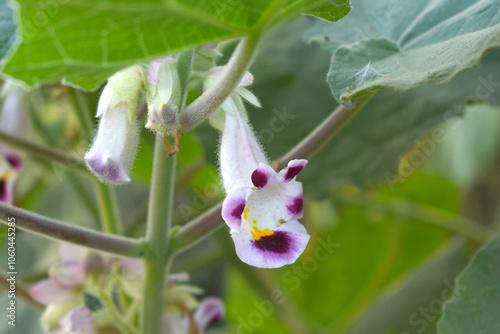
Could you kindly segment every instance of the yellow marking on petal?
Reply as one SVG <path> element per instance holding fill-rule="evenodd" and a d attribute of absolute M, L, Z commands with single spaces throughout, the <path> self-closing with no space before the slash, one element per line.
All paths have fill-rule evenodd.
<path fill-rule="evenodd" d="M 246 222 L 248 219 L 248 215 L 249 209 L 247 208 L 245 209 L 244 209 L 243 213 L 243 217 Z"/>
<path fill-rule="evenodd" d="M 285 222 L 285 220 L 283 219 L 279 219 L 279 223 L 281 224 Z"/>
<path fill-rule="evenodd" d="M 260 230 L 257 226 L 253 226 L 251 233 L 254 240 L 258 241 L 259 240 L 263 237 L 270 236 L 274 234 L 274 232 L 268 229 Z"/>
<path fill-rule="evenodd" d="M 258 221 L 254 220 L 253 219 L 252 224 L 256 224 L 257 222 Z"/>
<path fill-rule="evenodd" d="M 259 188 L 255 186 L 251 189 L 254 190 L 258 190 Z"/>

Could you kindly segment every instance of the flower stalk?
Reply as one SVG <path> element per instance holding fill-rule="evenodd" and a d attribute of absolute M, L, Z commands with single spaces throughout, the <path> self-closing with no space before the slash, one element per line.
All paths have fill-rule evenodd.
<path fill-rule="evenodd" d="M 201 123 L 226 100 L 236 87 L 243 77 L 252 60 L 257 48 L 260 35 L 252 35 L 243 38 L 232 56 L 226 67 L 224 72 L 220 77 L 217 82 L 212 85 L 197 99 L 189 105 L 186 109 L 181 112 L 180 119 L 180 132 L 183 133 L 187 132 Z"/>
<path fill-rule="evenodd" d="M 163 136 L 157 133 L 156 138 L 154 155 L 153 170 L 151 181 L 150 195 L 148 213 L 146 236 L 146 242 L 151 252 L 145 260 L 146 280 L 144 287 L 144 296 L 142 312 L 142 328 L 141 333 L 148 334 L 156 333 L 160 325 L 160 320 L 163 309 L 163 305 L 164 283 L 168 275 L 168 271 L 171 258 L 170 245 L 170 228 L 172 217 L 172 208 L 173 204 L 176 162 L 176 155 L 169 157 L 167 156 L 163 146 Z"/>

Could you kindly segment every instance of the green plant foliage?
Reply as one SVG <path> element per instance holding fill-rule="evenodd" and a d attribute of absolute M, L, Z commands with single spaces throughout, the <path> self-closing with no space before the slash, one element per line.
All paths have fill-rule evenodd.
<path fill-rule="evenodd" d="M 80 0 L 61 3 L 56 1 L 48 3 L 19 0 L 20 9 L 22 41 L 3 69 L 5 73 L 30 85 L 63 79 L 68 83 L 87 89 L 95 89 L 110 75 L 127 66 L 202 45 L 238 37 L 257 32 L 269 24 L 271 19 L 279 14 L 277 5 L 280 1 L 257 0 L 251 2 L 240 0 L 208 1 L 196 0 L 172 0 L 168 1 L 156 0 L 143 1 L 95 0 L 89 1 Z M 330 6 L 325 12 L 337 19 L 348 13 L 348 5 L 337 7 Z M 288 15 L 294 16 L 309 8 L 309 1 L 299 1 L 287 11 Z M 325 2 L 314 2 L 319 6 Z M 322 9 L 320 15 L 327 15 Z"/>
<path fill-rule="evenodd" d="M 453 298 L 445 305 L 443 316 L 438 325 L 438 334 L 462 334 L 469 333 L 482 334 L 497 333 L 499 328 L 498 319 L 498 310 L 500 306 L 500 287 L 498 283 L 500 280 L 500 248 L 500 237 L 497 236 L 476 255 L 463 273 L 459 276 Z"/>
<path fill-rule="evenodd" d="M 352 99 L 386 87 L 390 87 L 405 90 L 432 82 L 442 83 L 450 80 L 463 70 L 476 66 L 484 53 L 489 49 L 500 46 L 500 14 L 498 2 L 491 0 L 472 1 L 468 0 L 454 1 L 378 1 L 367 0 L 359 2 L 350 15 L 338 25 L 332 26 L 325 22 L 319 22 L 308 34 L 309 39 L 320 42 L 325 48 L 333 53 L 332 63 L 328 76 L 328 81 L 336 98 L 348 107 Z"/>
<path fill-rule="evenodd" d="M 7 53 L 11 47 L 15 39 L 15 25 L 13 13 L 11 8 L 7 4 L 8 0 L 0 0 L 0 53 L 0 59 L 4 58 Z"/>

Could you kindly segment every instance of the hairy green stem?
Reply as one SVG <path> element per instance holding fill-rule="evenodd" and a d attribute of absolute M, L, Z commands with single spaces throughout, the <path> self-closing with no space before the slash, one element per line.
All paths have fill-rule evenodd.
<path fill-rule="evenodd" d="M 229 61 L 224 72 L 217 81 L 185 109 L 180 113 L 180 132 L 184 133 L 189 131 L 201 123 L 224 102 L 237 86 L 250 64 L 257 48 L 260 35 L 251 35 L 243 38 Z"/>
<path fill-rule="evenodd" d="M 146 236 L 146 241 L 149 249 L 149 253 L 145 260 L 145 274 L 144 295 L 142 313 L 141 333 L 146 334 L 154 334 L 159 332 L 161 315 L 163 311 L 163 306 L 164 288 L 170 262 L 171 258 L 170 245 L 170 227 L 172 215 L 176 162 L 176 155 L 168 157 L 163 145 L 163 135 L 157 133 L 156 138 L 153 167 L 150 191 L 148 214 Z"/>
<path fill-rule="evenodd" d="M 313 156 L 328 142 L 352 119 L 368 100 L 371 96 L 366 96 L 355 101 L 353 108 L 347 108 L 342 105 L 338 106 L 334 111 L 306 137 L 294 147 L 289 152 L 279 159 L 278 164 L 278 170 L 286 167 L 290 160 L 304 158 L 309 158 Z"/>
<path fill-rule="evenodd" d="M 0 220 L 3 224 L 7 225 L 9 218 L 15 218 L 16 228 L 40 235 L 44 237 L 60 241 L 68 242 L 96 250 L 102 251 L 121 256 L 132 257 L 143 257 L 143 245 L 140 240 L 107 234 L 83 227 L 72 225 L 50 218 L 0 202 Z"/>
<path fill-rule="evenodd" d="M 68 169 L 73 170 L 84 176 L 89 177 L 90 176 L 82 160 L 79 158 L 52 148 L 42 145 L 36 144 L 30 141 L 9 134 L 3 131 L 0 131 L 0 140 L 12 147 L 31 154 L 36 157 L 48 162 L 57 163 L 54 167 L 61 166 Z"/>
<path fill-rule="evenodd" d="M 350 109 L 340 105 L 335 111 L 320 124 L 305 138 L 277 162 L 278 169 L 284 168 L 290 160 L 302 158 L 310 158 L 342 129 L 345 124 L 354 117 L 368 99 L 369 97 L 357 100 L 354 107 Z M 176 237 L 174 248 L 178 253 L 186 250 L 199 241 L 223 225 L 221 215 L 222 201 L 201 215 L 182 227 Z"/>

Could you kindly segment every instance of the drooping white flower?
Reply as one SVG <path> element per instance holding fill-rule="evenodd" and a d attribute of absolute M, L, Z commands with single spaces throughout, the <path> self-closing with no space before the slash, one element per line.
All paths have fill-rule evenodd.
<path fill-rule="evenodd" d="M 103 182 L 113 184 L 122 184 L 130 181 L 129 173 L 138 147 L 138 127 L 135 117 L 135 113 L 138 97 L 143 84 L 142 69 L 136 65 L 116 74 L 110 78 L 101 95 L 98 106 L 97 117 L 101 117 L 97 134 L 90 149 L 86 154 L 84 158 L 88 168 Z"/>
<path fill-rule="evenodd" d="M 226 223 L 230 228 L 231 236 L 235 244 L 236 252 L 241 260 L 250 265 L 263 268 L 274 268 L 293 263 L 305 249 L 310 238 L 303 225 L 296 220 L 303 216 L 303 197 L 302 184 L 296 181 L 294 177 L 307 165 L 307 160 L 293 160 L 288 163 L 288 167 L 278 172 L 271 167 L 248 124 L 243 119 L 237 110 L 235 113 L 226 112 L 224 130 L 222 136 L 220 151 L 220 169 L 227 195 L 223 203 L 222 216 Z"/>

